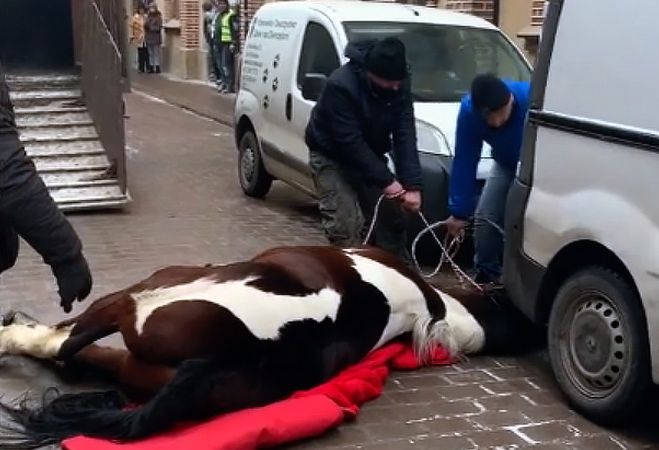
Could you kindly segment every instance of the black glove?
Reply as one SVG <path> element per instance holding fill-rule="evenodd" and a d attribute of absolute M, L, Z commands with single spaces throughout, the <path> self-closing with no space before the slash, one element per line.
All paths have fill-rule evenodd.
<path fill-rule="evenodd" d="M 59 289 L 58 292 L 61 298 L 60 305 L 66 313 L 71 312 L 74 300 L 82 301 L 88 296 L 91 290 L 93 282 L 88 264 L 84 256 L 80 255 L 75 261 L 52 268 L 57 281 Z"/>

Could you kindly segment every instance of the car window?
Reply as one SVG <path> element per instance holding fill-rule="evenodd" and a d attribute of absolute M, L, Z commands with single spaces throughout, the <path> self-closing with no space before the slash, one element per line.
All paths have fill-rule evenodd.
<path fill-rule="evenodd" d="M 328 76 L 341 64 L 332 37 L 324 26 L 315 22 L 309 22 L 305 31 L 302 49 L 300 57 L 297 75 L 297 84 L 301 88 L 305 75 L 309 73 L 319 73 Z"/>
<path fill-rule="evenodd" d="M 472 80 L 479 73 L 491 72 L 503 78 L 521 81 L 529 81 L 531 77 L 531 70 L 520 55 L 503 35 L 497 30 L 430 24 L 390 22 L 345 22 L 344 26 L 349 42 L 395 36 L 399 37 L 405 45 L 412 76 L 412 92 L 417 102 L 459 101 L 469 89 Z"/>

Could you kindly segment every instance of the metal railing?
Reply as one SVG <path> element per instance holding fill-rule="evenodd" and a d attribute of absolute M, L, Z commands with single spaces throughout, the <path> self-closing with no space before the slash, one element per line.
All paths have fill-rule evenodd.
<path fill-rule="evenodd" d="M 83 100 L 93 120 L 101 142 L 112 167 L 113 174 L 118 180 L 122 193 L 126 193 L 126 173 L 123 87 L 123 61 L 122 54 L 95 0 L 78 1 L 78 11 L 80 38 L 80 57 Z"/>

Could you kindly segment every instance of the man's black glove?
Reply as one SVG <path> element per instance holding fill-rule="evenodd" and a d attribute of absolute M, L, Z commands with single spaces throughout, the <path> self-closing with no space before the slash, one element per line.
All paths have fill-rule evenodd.
<path fill-rule="evenodd" d="M 72 262 L 60 265 L 52 269 L 57 281 L 59 289 L 58 291 L 61 300 L 60 305 L 66 313 L 71 312 L 74 300 L 82 301 L 88 296 L 91 290 L 93 282 L 91 273 L 87 262 L 82 254 L 77 259 Z"/>

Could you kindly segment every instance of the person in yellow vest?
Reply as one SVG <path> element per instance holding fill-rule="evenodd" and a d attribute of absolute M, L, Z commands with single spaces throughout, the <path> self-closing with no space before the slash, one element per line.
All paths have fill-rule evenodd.
<path fill-rule="evenodd" d="M 220 60 L 220 68 L 221 82 L 219 88 L 219 92 L 224 93 L 235 93 L 235 87 L 234 75 L 235 57 L 238 51 L 239 38 L 239 19 L 238 15 L 234 9 L 230 7 L 227 0 L 223 0 L 219 2 L 220 14 L 216 21 L 216 29 L 215 38 L 219 45 L 221 59 Z"/>

